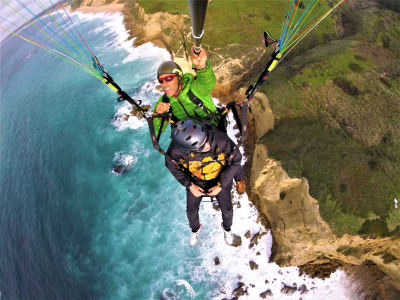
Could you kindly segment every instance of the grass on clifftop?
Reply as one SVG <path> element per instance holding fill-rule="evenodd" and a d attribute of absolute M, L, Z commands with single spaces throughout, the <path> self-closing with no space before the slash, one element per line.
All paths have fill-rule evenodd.
<path fill-rule="evenodd" d="M 268 30 L 274 37 L 279 38 L 285 7 L 286 0 L 254 0 L 250 1 L 238 0 L 215 0 L 208 3 L 204 32 L 203 44 L 213 48 L 223 48 L 230 44 L 250 45 L 256 47 L 263 47 L 263 31 Z M 135 0 L 145 9 L 145 13 L 168 12 L 174 14 L 184 14 L 189 15 L 188 0 L 161 0 L 157 1 L 141 0 Z M 332 32 L 335 16 L 330 16 L 321 23 L 315 32 L 314 38 L 320 41 L 327 38 L 328 32 Z M 321 3 L 327 2 L 322 0 Z"/>
<path fill-rule="evenodd" d="M 270 76 L 270 80 L 262 89 L 270 99 L 274 114 L 278 117 L 275 129 L 263 139 L 271 156 L 281 161 L 284 168 L 294 177 L 306 177 L 310 184 L 310 194 L 319 201 L 321 214 L 339 236 L 345 233 L 358 234 L 387 235 L 400 224 L 399 210 L 393 211 L 393 199 L 400 197 L 400 64 L 398 60 L 400 53 L 399 15 L 390 11 L 372 8 L 361 11 L 347 13 L 353 24 L 347 24 L 352 34 L 343 39 L 331 42 L 315 48 L 285 62 Z"/>

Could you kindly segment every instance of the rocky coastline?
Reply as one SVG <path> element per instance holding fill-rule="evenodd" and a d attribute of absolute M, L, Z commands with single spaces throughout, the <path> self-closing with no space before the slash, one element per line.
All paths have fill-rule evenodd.
<path fill-rule="evenodd" d="M 268 132 L 274 128 L 275 118 L 265 95 L 258 93 L 252 103 L 252 113 L 250 117 L 251 132 L 246 149 L 249 162 L 247 166 L 248 184 L 247 191 L 250 199 L 257 208 L 264 225 L 272 231 L 274 240 L 272 260 L 281 266 L 298 266 L 301 271 L 313 277 L 325 278 L 340 267 L 347 272 L 350 279 L 361 283 L 358 293 L 362 291 L 367 299 L 396 299 L 400 290 L 400 236 L 381 238 L 368 236 L 348 235 L 337 237 L 320 215 L 318 201 L 309 195 L 309 184 L 307 178 L 290 178 L 279 162 L 268 157 L 268 148 L 260 141 Z M 113 3 L 107 7 L 104 0 L 85 2 L 79 10 L 83 12 L 116 11 L 116 4 L 119 12 L 123 12 L 127 29 L 135 40 L 135 46 L 149 42 L 168 50 L 175 61 L 179 63 L 186 71 L 190 71 L 188 56 L 191 45 L 191 33 L 189 16 L 164 13 L 147 14 L 139 4 L 133 1 L 126 4 Z M 254 76 L 248 71 L 260 69 L 270 53 L 262 48 L 244 49 L 236 45 L 228 45 L 236 50 L 244 50 L 242 54 L 237 54 L 231 57 L 222 50 L 214 49 L 209 52 L 217 78 L 217 84 L 212 95 L 224 103 L 243 94 L 243 90 L 236 92 Z M 294 287 L 286 287 L 288 292 Z M 267 292 L 263 297 L 269 296 Z"/>

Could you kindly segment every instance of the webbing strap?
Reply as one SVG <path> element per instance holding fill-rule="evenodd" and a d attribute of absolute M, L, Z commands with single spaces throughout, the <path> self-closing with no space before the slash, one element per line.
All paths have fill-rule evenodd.
<path fill-rule="evenodd" d="M 167 156 L 166 152 L 161 148 L 158 142 L 157 138 L 155 134 L 154 124 L 153 121 L 153 117 L 147 117 L 146 120 L 148 124 L 149 129 L 152 142 L 154 148 L 157 150 L 162 154 L 166 156 Z M 161 128 L 160 129 L 161 131 Z"/>
<path fill-rule="evenodd" d="M 194 95 L 192 91 L 190 89 L 187 94 L 189 98 L 195 105 L 203 110 L 203 111 L 211 121 L 218 121 L 220 117 L 220 114 L 212 112 L 211 110 L 206 107 L 201 99 Z"/>

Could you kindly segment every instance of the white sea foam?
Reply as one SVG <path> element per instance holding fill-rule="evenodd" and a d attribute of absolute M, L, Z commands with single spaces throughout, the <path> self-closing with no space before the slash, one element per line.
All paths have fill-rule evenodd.
<path fill-rule="evenodd" d="M 130 114 L 131 112 L 132 106 L 127 102 L 125 102 L 120 104 L 115 108 L 115 112 L 114 117 L 112 121 L 112 125 L 118 130 L 116 131 L 122 131 L 128 129 L 130 129 L 135 130 L 143 127 L 147 125 L 145 119 L 140 119 Z"/>
<path fill-rule="evenodd" d="M 137 59 L 143 59 L 150 58 L 159 60 L 160 62 L 164 60 L 169 60 L 170 56 L 168 52 L 164 49 L 158 47 L 151 43 L 147 43 L 142 45 L 138 47 L 133 47 L 133 43 L 135 38 L 129 40 L 129 33 L 126 31 L 124 23 L 123 16 L 121 13 L 114 13 L 110 14 L 102 13 L 97 15 L 104 21 L 104 25 L 95 29 L 95 33 L 98 33 L 102 31 L 107 28 L 111 29 L 114 37 L 109 43 L 109 46 L 116 48 L 121 48 L 125 50 L 128 55 L 123 59 L 122 63 L 127 63 Z M 83 14 L 83 18 L 78 14 L 79 18 L 90 20 L 94 18 L 94 14 Z"/>
<path fill-rule="evenodd" d="M 168 52 L 164 49 L 158 47 L 151 43 L 146 43 L 138 47 L 132 48 L 129 55 L 122 61 L 122 63 L 126 63 L 137 59 L 144 59 L 156 57 L 158 58 L 160 62 L 163 61 L 170 60 L 171 58 Z"/>
<path fill-rule="evenodd" d="M 131 168 L 137 161 L 137 157 L 133 156 L 133 155 L 122 152 L 118 152 L 114 154 L 114 159 L 112 160 L 116 163 L 119 163 L 123 165 L 123 166 L 127 168 Z"/>
<path fill-rule="evenodd" d="M 133 143 L 128 151 L 121 151 L 114 153 L 114 157 L 113 160 L 114 164 L 118 164 L 124 166 L 124 170 L 126 171 L 132 168 L 137 162 L 139 157 L 143 158 L 148 156 L 149 154 L 149 150 L 144 146 L 143 145 L 136 142 L 133 142 Z"/>
<path fill-rule="evenodd" d="M 234 203 L 240 202 L 240 207 L 234 206 L 234 220 L 232 228 L 233 232 L 241 237 L 242 243 L 240 247 L 230 247 L 225 244 L 220 226 L 222 216 L 209 217 L 213 210 L 212 206 L 203 204 L 203 216 L 203 224 L 207 223 L 208 239 L 200 243 L 201 252 L 204 257 L 202 267 L 215 281 L 220 283 L 218 295 L 214 295 L 213 299 L 220 299 L 231 296 L 241 281 L 246 286 L 248 295 L 242 296 L 241 299 L 258 299 L 260 294 L 268 290 L 273 293 L 273 297 L 268 299 L 323 299 L 337 299 L 337 295 L 341 295 L 341 299 L 355 299 L 353 295 L 348 295 L 346 289 L 346 274 L 342 271 L 336 271 L 328 280 L 312 279 L 306 276 L 299 276 L 298 267 L 288 267 L 282 268 L 275 264 L 268 262 L 271 253 L 272 237 L 270 231 L 265 230 L 258 220 L 258 213 L 245 194 L 240 199 L 235 192 Z M 298 288 L 304 284 L 308 290 L 304 295 L 298 290 L 291 294 L 285 294 L 280 291 L 285 285 Z M 257 244 L 251 245 L 251 238 L 260 233 L 264 235 L 259 238 Z M 251 270 L 250 262 L 257 264 L 257 269 Z M 219 257 L 220 265 L 215 265 L 214 258 Z M 244 235 L 250 231 L 250 237 L 248 240 Z M 194 276 L 193 281 L 198 281 Z"/>
<path fill-rule="evenodd" d="M 147 123 L 144 118 L 140 119 L 135 116 L 130 114 L 132 107 L 128 102 L 124 102 L 116 106 L 112 124 L 118 131 L 122 131 L 128 129 L 135 130 L 144 127 Z M 159 82 L 155 81 L 150 81 L 145 83 L 142 87 L 140 87 L 138 92 L 132 95 L 132 98 L 137 99 L 142 101 L 142 105 L 152 105 L 154 102 L 161 94 L 156 88 Z"/>
<path fill-rule="evenodd" d="M 181 279 L 177 280 L 176 279 L 176 284 L 179 286 L 183 285 L 186 289 L 190 295 L 190 296 L 195 297 L 196 295 L 195 291 L 194 290 L 190 284 L 185 280 Z"/>

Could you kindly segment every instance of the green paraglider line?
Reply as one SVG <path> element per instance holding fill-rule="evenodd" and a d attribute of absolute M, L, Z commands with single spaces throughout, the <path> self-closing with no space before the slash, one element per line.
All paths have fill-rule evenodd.
<path fill-rule="evenodd" d="M 293 49 L 303 38 L 307 35 L 317 26 L 334 10 L 345 2 L 347 0 L 342 0 L 339 2 L 332 8 L 327 12 L 320 18 L 316 20 L 312 23 L 310 24 L 294 37 L 292 42 L 289 45 L 285 46 L 282 52 L 286 52 L 289 48 Z"/>
<path fill-rule="evenodd" d="M 77 32 L 81 39 L 84 43 L 91 54 L 93 58 L 95 56 L 88 45 L 83 37 L 77 29 L 73 26 L 76 32 Z M 71 23 L 72 24 L 73 24 L 72 20 L 69 15 L 68 13 L 62 4 L 59 0 L 56 1 L 59 3 L 59 4 L 63 9 L 69 19 Z"/>
<path fill-rule="evenodd" d="M 59 25 L 57 21 L 49 12 L 44 6 L 40 0 L 35 0 L 35 1 L 46 13 L 52 21 L 59 29 L 64 35 L 70 43 L 72 46 L 85 61 L 86 59 L 86 64 L 87 62 L 89 66 L 90 64 L 90 62 L 87 57 L 87 54 L 83 53 L 82 52 L 71 39 L 61 26 Z"/>
<path fill-rule="evenodd" d="M 315 7 L 318 3 L 318 0 L 312 0 L 307 3 L 307 6 L 304 11 L 301 15 L 295 26 L 291 29 L 288 30 L 288 33 L 282 45 L 284 48 L 284 45 L 292 39 L 293 35 L 297 33 L 297 32 L 301 27 L 307 19 L 307 18 L 311 13 Z M 313 16 L 310 20 L 310 21 L 313 20 L 314 17 Z M 302 22 L 299 24 L 300 20 Z M 317 15 L 319 14 L 314 14 Z"/>
<path fill-rule="evenodd" d="M 66 53 L 68 53 L 70 57 L 74 57 L 77 61 L 78 60 L 74 54 L 67 49 L 61 44 L 57 41 L 51 36 L 47 33 L 41 29 L 36 25 L 33 22 L 33 20 L 29 20 L 24 16 L 16 9 L 14 7 L 10 6 L 8 2 L 4 0 L 0 0 L 4 3 L 10 8 L 14 11 L 25 20 L 27 21 L 27 23 L 31 25 L 47 37 L 56 44 L 59 48 L 63 49 Z M 35 19 L 37 19 L 42 22 L 46 27 L 48 25 L 44 24 L 42 20 L 39 19 L 37 15 L 34 15 Z M 11 30 L 6 30 L 9 31 L 15 35 L 15 32 Z"/>

